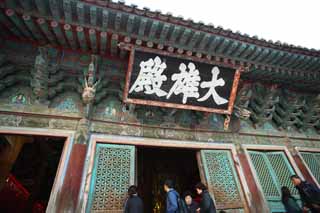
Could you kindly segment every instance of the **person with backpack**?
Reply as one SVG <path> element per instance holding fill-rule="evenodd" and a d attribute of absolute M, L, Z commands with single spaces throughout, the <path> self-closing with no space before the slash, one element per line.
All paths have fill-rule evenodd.
<path fill-rule="evenodd" d="M 167 194 L 166 203 L 166 213 L 179 213 L 179 210 L 178 199 L 180 199 L 180 197 L 178 193 L 174 188 L 174 186 L 173 181 L 168 179 L 168 180 L 165 181 L 164 186 L 164 190 Z"/>
<path fill-rule="evenodd" d="M 296 199 L 292 196 L 288 187 L 284 186 L 281 189 L 282 194 L 282 198 L 281 199 L 287 213 L 302 213 L 302 209 L 300 207 L 297 203 Z"/>
<path fill-rule="evenodd" d="M 200 211 L 200 213 L 216 213 L 216 209 L 213 201 L 208 191 L 206 186 L 202 183 L 200 181 L 195 187 L 198 194 L 202 196 L 201 203 L 200 201 L 199 208 L 198 207 L 197 211 Z"/>
<path fill-rule="evenodd" d="M 320 189 L 316 186 L 307 182 L 308 181 L 302 181 L 300 177 L 296 175 L 292 175 L 290 178 L 293 184 L 298 191 L 300 195 L 303 205 L 303 210 L 311 209 L 309 210 L 313 213 L 320 213 Z"/>

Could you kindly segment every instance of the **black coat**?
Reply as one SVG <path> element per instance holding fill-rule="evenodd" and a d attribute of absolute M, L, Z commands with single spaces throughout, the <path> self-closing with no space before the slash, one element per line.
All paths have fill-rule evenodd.
<path fill-rule="evenodd" d="M 309 183 L 305 181 L 303 181 L 297 186 L 295 187 L 298 189 L 301 199 L 302 200 L 304 205 L 309 206 L 313 204 L 315 204 L 320 205 L 320 189 L 314 185 Z"/>
<path fill-rule="evenodd" d="M 200 213 L 216 213 L 216 209 L 214 205 L 213 201 L 208 191 L 206 190 L 205 189 L 202 193 L 202 198 L 199 206 L 200 208 Z"/>
<path fill-rule="evenodd" d="M 316 186 L 305 181 L 303 181 L 297 186 L 296 187 L 299 192 L 303 205 L 309 208 L 310 208 L 311 212 L 320 212 L 320 189 Z"/>
<path fill-rule="evenodd" d="M 130 196 L 126 202 L 125 206 L 125 210 L 124 213 L 143 213 L 143 204 L 142 200 L 139 196 L 135 195 L 131 196 Z"/>
<path fill-rule="evenodd" d="M 198 205 L 194 202 L 192 201 L 191 205 L 187 206 L 189 205 L 186 205 L 186 212 L 189 213 L 196 213 L 196 211 L 198 207 Z"/>

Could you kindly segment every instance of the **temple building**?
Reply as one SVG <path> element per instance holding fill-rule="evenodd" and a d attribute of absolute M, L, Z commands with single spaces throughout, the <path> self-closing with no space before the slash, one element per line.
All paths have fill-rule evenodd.
<path fill-rule="evenodd" d="M 146 213 L 157 213 L 164 212 L 166 196 L 162 185 L 166 179 L 173 179 L 180 194 L 188 190 L 194 193 L 194 185 L 200 181 L 206 184 L 217 208 L 230 213 L 251 212 L 255 213 L 274 212 L 285 212 L 281 199 L 281 186 L 287 186 L 299 202 L 300 198 L 289 178 L 294 174 L 320 187 L 320 51 L 263 39 L 157 11 L 107 0 L 0 0 L 0 212 L 122 212 L 129 185 L 139 185 L 139 193 L 143 200 Z"/>

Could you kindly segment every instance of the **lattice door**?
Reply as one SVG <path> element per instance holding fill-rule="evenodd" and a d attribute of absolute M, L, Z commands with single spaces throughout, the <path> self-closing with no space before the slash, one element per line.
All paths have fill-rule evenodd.
<path fill-rule="evenodd" d="M 214 198 L 216 205 L 218 209 L 244 209 L 244 200 L 242 196 L 242 192 L 232 158 L 230 150 L 201 150 L 200 153 L 205 177 L 210 193 Z"/>
<path fill-rule="evenodd" d="M 290 176 L 295 173 L 284 152 L 281 151 L 277 152 L 269 152 L 249 151 L 249 154 L 254 167 L 254 169 L 258 177 L 259 182 L 261 186 L 265 197 L 268 202 L 269 207 L 272 212 L 285 212 L 284 207 L 281 201 L 281 187 L 286 185 L 290 189 L 292 194 L 299 200 L 298 194 L 290 180 Z"/>
<path fill-rule="evenodd" d="M 300 152 L 301 155 L 306 164 L 306 165 L 319 184 L 320 184 L 320 153 L 312 152 Z"/>
<path fill-rule="evenodd" d="M 123 208 L 128 187 L 134 183 L 135 171 L 135 146 L 102 144 L 97 143 L 92 174 L 87 212 L 123 212 Z"/>

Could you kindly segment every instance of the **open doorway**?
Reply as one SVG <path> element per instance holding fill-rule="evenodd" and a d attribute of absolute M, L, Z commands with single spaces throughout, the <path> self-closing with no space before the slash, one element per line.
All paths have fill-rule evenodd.
<path fill-rule="evenodd" d="M 178 192 L 182 196 L 184 192 L 189 191 L 195 195 L 194 185 L 200 181 L 199 169 L 198 168 L 196 156 L 196 150 L 180 149 L 154 148 L 140 147 L 137 150 L 137 156 L 138 182 L 140 194 L 143 199 L 145 207 L 145 212 L 165 212 L 165 201 L 166 195 L 163 189 L 163 184 L 166 179 L 172 179 L 175 183 L 175 187 Z"/>
<path fill-rule="evenodd" d="M 5 181 L 0 190 L 0 212 L 45 212 L 47 206 L 61 156 L 66 138 L 58 137 L 34 136 L 0 135 L 1 153 L 1 164 L 4 164 L 9 169 L 8 172 L 2 172 L 1 175 L 6 174 Z M 11 159 L 12 155 L 16 155 L 15 159 Z M 17 149 L 17 143 L 23 143 L 23 145 L 19 144 Z M 15 140 L 19 136 L 21 140 Z M 6 152 L 9 153 L 6 157 Z M 22 139 L 24 136 L 26 140 Z"/>

